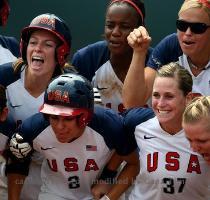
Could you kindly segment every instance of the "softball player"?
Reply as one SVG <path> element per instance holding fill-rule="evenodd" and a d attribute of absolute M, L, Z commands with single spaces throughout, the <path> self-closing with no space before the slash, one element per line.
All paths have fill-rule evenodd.
<path fill-rule="evenodd" d="M 187 102 L 191 100 L 192 78 L 188 71 L 184 69 L 176 63 L 171 63 L 159 69 L 154 83 L 152 95 L 152 107 L 156 116 L 153 118 L 136 126 L 135 131 L 135 137 L 139 148 L 140 172 L 136 180 L 133 191 L 129 197 L 129 200 L 139 199 L 144 200 L 172 200 L 184 200 L 188 199 L 197 200 L 204 200 L 209 199 L 209 192 L 208 188 L 210 180 L 210 168 L 204 160 L 202 156 L 192 150 L 189 142 L 186 138 L 182 125 L 182 115 L 186 106 Z M 130 121 L 138 121 L 138 116 L 131 113 L 126 116 L 125 123 L 126 124 Z"/>
<path fill-rule="evenodd" d="M 34 149 L 42 154 L 45 158 L 41 171 L 42 183 L 41 192 L 39 195 L 39 200 L 47 200 L 51 199 L 56 200 L 67 199 L 84 200 L 93 198 L 91 194 L 91 187 L 96 181 L 114 149 L 127 162 L 127 166 L 121 174 L 121 179 L 116 182 L 111 190 L 105 195 L 111 199 L 118 199 L 123 191 L 120 189 L 123 185 L 120 181 L 133 179 L 138 172 L 138 157 L 135 150 L 136 146 L 134 140 L 125 134 L 122 117 L 113 111 L 99 107 L 93 107 L 94 100 L 93 95 L 93 90 L 90 83 L 80 75 L 66 74 L 60 76 L 52 81 L 45 92 L 44 103 L 40 110 L 41 113 L 35 115 L 24 121 L 19 132 L 24 139 L 32 145 Z M 17 142 L 14 137 L 11 141 L 11 151 L 17 153 Z M 113 174 L 112 176 L 106 167 L 102 174 L 103 180 L 107 178 L 113 178 Z M 10 169 L 10 165 L 7 170 L 11 173 Z"/>
<path fill-rule="evenodd" d="M 143 24 L 144 24 L 145 12 L 144 3 L 140 0 L 115 0 L 110 2 L 107 8 L 106 16 L 105 21 L 105 29 L 104 33 L 106 42 L 100 42 L 90 45 L 85 48 L 80 50 L 74 55 L 72 60 L 73 64 L 77 69 L 79 73 L 81 72 L 86 77 L 92 81 L 93 86 L 97 88 L 101 95 L 102 101 L 105 106 L 113 109 L 119 112 L 124 112 L 124 107 L 122 103 L 122 88 L 124 80 L 132 58 L 132 48 L 130 48 L 127 42 L 127 37 L 131 31 L 135 28 Z M 90 77 L 93 73 L 94 69 L 95 75 L 94 77 Z M 152 52 L 150 51 L 148 55 Z"/>
<path fill-rule="evenodd" d="M 22 57 L 13 63 L 9 63 L 5 64 L 0 67 L 0 84 L 4 85 L 6 88 L 9 112 L 9 116 L 16 121 L 17 125 L 30 116 L 38 112 L 41 105 L 43 104 L 44 92 L 48 84 L 52 78 L 69 70 L 69 68 L 64 66 L 69 56 L 71 45 L 71 34 L 65 22 L 60 18 L 52 14 L 44 14 L 38 16 L 33 19 L 29 26 L 25 27 L 22 31 L 21 36 L 21 53 Z M 26 200 L 37 200 L 41 184 L 40 173 L 42 159 L 37 153 L 36 157 L 34 156 L 31 164 L 29 176 L 27 179 L 23 190 L 21 199 Z"/>

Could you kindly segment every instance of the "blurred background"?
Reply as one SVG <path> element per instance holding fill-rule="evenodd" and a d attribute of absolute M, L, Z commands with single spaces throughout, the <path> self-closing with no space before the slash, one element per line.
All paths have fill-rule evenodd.
<path fill-rule="evenodd" d="M 34 17 L 40 14 L 47 13 L 53 13 L 59 16 L 65 20 L 71 29 L 72 37 L 73 38 L 71 55 L 77 50 L 89 44 L 103 39 L 104 20 L 105 16 L 106 9 L 107 3 L 110 1 L 104 0 L 38 0 L 34 1 L 22 0 L 10 0 L 10 6 L 11 10 L 7 26 L 5 27 L 0 27 L 0 33 L 3 35 L 14 36 L 19 40 L 20 36 L 20 32 L 22 28 L 29 24 Z M 175 21 L 179 10 L 183 0 L 144 0 L 146 11 L 146 26 L 149 32 L 152 37 L 152 46 L 154 46 L 166 35 L 176 31 L 175 25 Z"/>

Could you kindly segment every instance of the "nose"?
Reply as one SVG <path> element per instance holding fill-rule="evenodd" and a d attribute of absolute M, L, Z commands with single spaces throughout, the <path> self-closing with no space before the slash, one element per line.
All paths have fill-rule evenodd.
<path fill-rule="evenodd" d="M 157 102 L 157 105 L 160 107 L 164 107 L 166 103 L 165 104 L 165 99 L 162 97 L 160 97 Z"/>
<path fill-rule="evenodd" d="M 40 51 L 41 49 L 41 43 L 37 43 L 35 47 L 35 49 L 36 51 Z"/>
<path fill-rule="evenodd" d="M 190 35 L 192 34 L 192 32 L 190 27 L 188 27 L 185 33 L 185 34 Z"/>
<path fill-rule="evenodd" d="M 56 126 L 58 130 L 62 130 L 64 127 L 65 126 L 63 120 L 61 119 L 60 118 L 57 122 Z"/>
<path fill-rule="evenodd" d="M 121 34 L 120 27 L 118 26 L 116 26 L 113 28 L 112 35 L 116 36 L 120 36 Z"/>

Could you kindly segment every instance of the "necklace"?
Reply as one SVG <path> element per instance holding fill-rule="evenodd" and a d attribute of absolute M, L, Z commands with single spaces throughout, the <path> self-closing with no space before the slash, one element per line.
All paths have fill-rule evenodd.
<path fill-rule="evenodd" d="M 191 63 L 189 63 L 191 69 L 192 68 L 196 70 L 202 70 L 202 68 L 200 68 L 195 65 Z"/>
<path fill-rule="evenodd" d="M 193 64 L 190 58 L 189 57 L 187 58 L 190 68 L 191 68 L 198 71 L 203 70 L 206 68 L 200 67 L 199 67 Z"/>

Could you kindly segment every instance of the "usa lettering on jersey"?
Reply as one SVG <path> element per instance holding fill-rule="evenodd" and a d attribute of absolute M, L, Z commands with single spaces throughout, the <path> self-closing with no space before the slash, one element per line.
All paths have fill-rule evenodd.
<path fill-rule="evenodd" d="M 86 162 L 85 166 L 81 169 L 80 168 L 78 162 L 78 160 L 76 158 L 72 157 L 70 158 L 65 158 L 63 162 L 63 166 L 65 171 L 68 172 L 73 172 L 81 170 L 88 171 L 98 171 L 99 169 L 99 168 L 95 160 L 93 159 L 87 159 Z M 50 169 L 55 172 L 58 172 L 58 165 L 56 160 L 55 159 L 51 160 L 47 159 L 48 164 Z"/>
<path fill-rule="evenodd" d="M 178 152 L 167 152 L 165 156 L 165 161 L 166 161 L 165 165 L 165 169 L 168 171 L 178 171 L 180 168 L 180 162 L 179 160 L 180 156 Z M 198 158 L 198 156 L 196 155 L 191 154 L 188 162 L 188 166 L 186 170 L 187 173 L 192 173 L 194 172 L 198 174 L 201 174 L 200 164 Z M 159 153 L 157 152 L 153 152 L 155 153 L 149 154 L 147 156 L 147 171 L 150 172 L 156 171 L 158 167 L 158 161 Z"/>

